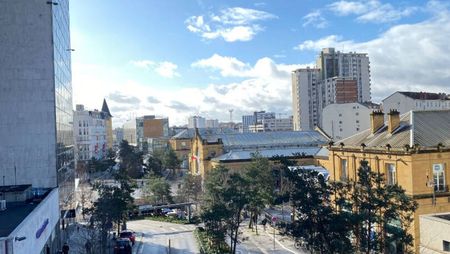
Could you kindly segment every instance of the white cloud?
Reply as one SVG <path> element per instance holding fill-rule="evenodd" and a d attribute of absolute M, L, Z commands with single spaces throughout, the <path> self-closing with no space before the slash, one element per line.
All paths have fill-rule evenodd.
<path fill-rule="evenodd" d="M 392 4 L 388 3 L 383 4 L 379 0 L 361 1 L 349 1 L 341 0 L 328 5 L 328 9 L 340 16 L 354 15 L 358 15 L 356 20 L 363 23 L 385 23 L 397 21 L 404 17 L 409 16 L 419 9 L 419 8 L 411 6 L 399 8 L 394 7 Z"/>
<path fill-rule="evenodd" d="M 303 27 L 309 26 L 309 25 L 313 26 L 317 28 L 324 28 L 328 26 L 328 24 L 327 20 L 323 17 L 321 12 L 320 10 L 316 10 L 316 11 L 311 12 L 306 15 L 302 18 L 304 20 Z"/>
<path fill-rule="evenodd" d="M 178 67 L 176 64 L 168 61 L 159 62 L 155 62 L 150 60 L 136 60 L 134 61 L 130 61 L 131 64 L 136 67 L 145 69 L 149 70 L 153 70 L 158 74 L 163 77 L 168 78 L 178 77 L 181 75 L 176 71 Z"/>
<path fill-rule="evenodd" d="M 200 35 L 202 38 L 211 40 L 212 39 L 223 38 L 226 42 L 245 41 L 251 41 L 257 33 L 264 29 L 255 22 L 276 18 L 276 16 L 267 12 L 257 10 L 238 7 L 228 8 L 221 11 L 219 15 L 213 14 L 205 16 L 202 15 L 189 17 L 185 22 L 189 31 Z"/>
<path fill-rule="evenodd" d="M 176 69 L 179 67 L 175 64 L 170 62 L 165 61 L 160 63 L 159 63 L 157 67 L 155 69 L 156 72 L 163 77 L 170 78 L 177 77 L 175 76 L 180 76 L 179 73 L 176 72 Z"/>
<path fill-rule="evenodd" d="M 193 63 L 192 66 L 193 67 L 216 70 L 224 77 L 258 78 L 282 79 L 290 75 L 291 71 L 298 68 L 304 67 L 310 65 L 294 65 L 276 64 L 271 58 L 265 57 L 260 59 L 252 66 L 237 59 L 237 58 L 218 55 L 219 54 L 215 54 L 209 58 L 205 59 L 201 59 Z"/>
<path fill-rule="evenodd" d="M 299 50 L 313 50 L 318 51 L 325 47 L 334 47 L 341 50 L 350 51 L 365 52 L 369 54 L 371 65 L 372 85 L 373 97 L 378 100 L 391 93 L 397 90 L 407 90 L 426 91 L 445 92 L 450 93 L 449 83 L 450 81 L 450 60 L 444 52 L 450 52 L 450 44 L 447 42 L 450 37 L 450 13 L 446 10 L 441 10 L 440 15 L 430 20 L 419 23 L 393 26 L 388 30 L 377 38 L 366 42 L 357 42 L 350 40 L 343 40 L 342 36 L 332 35 L 313 41 L 313 40 L 304 41 L 295 48 Z"/>

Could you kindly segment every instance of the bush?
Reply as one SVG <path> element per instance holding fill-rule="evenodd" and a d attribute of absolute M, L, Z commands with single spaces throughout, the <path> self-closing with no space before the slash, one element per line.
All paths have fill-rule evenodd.
<path fill-rule="evenodd" d="M 215 254 L 230 253 L 230 248 L 225 241 L 224 242 L 217 245 L 212 245 L 211 242 L 212 242 L 210 237 L 206 231 L 201 226 L 194 231 L 194 235 L 195 235 L 199 245 L 200 251 L 201 254 Z"/>

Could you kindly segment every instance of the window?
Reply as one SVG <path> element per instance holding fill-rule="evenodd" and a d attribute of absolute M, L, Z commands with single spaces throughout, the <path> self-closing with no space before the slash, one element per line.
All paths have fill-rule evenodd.
<path fill-rule="evenodd" d="M 340 177 L 341 181 L 346 181 L 348 178 L 348 164 L 346 159 L 341 159 L 341 172 Z"/>
<path fill-rule="evenodd" d="M 445 178 L 444 165 L 442 164 L 433 164 L 433 178 L 435 191 L 445 191 Z"/>
<path fill-rule="evenodd" d="M 388 185 L 392 185 L 396 184 L 396 169 L 395 164 L 391 163 L 387 163 L 385 164 L 386 172 L 387 183 Z"/>
<path fill-rule="evenodd" d="M 450 242 L 443 240 L 443 251 L 450 252 Z"/>

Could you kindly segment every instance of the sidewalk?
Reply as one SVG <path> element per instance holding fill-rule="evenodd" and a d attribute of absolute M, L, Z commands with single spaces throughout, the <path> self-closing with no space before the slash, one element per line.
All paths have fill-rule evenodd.
<path fill-rule="evenodd" d="M 86 252 L 85 245 L 88 240 L 92 242 L 92 246 L 91 253 L 94 254 L 95 252 L 95 245 L 97 245 L 91 241 L 93 241 L 92 237 L 90 233 L 90 229 L 85 226 L 81 224 L 71 224 L 67 229 L 68 236 L 68 240 L 67 242 L 70 248 L 69 254 L 70 253 L 84 254 L 88 252 Z M 109 245 L 110 249 L 110 253 L 112 253 L 112 248 L 113 244 L 112 239 Z M 79 230 L 78 231 L 77 226 L 79 226 Z"/>

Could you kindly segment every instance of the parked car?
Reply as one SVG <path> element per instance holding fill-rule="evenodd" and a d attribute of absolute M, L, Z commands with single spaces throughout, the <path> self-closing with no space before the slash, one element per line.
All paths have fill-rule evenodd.
<path fill-rule="evenodd" d="M 132 254 L 132 243 L 129 238 L 120 238 L 116 240 L 116 243 L 114 247 L 114 254 Z"/>
<path fill-rule="evenodd" d="M 129 230 L 125 230 L 121 232 L 120 231 L 119 237 L 122 238 L 128 238 L 131 242 L 133 246 L 135 243 L 135 232 Z"/>

